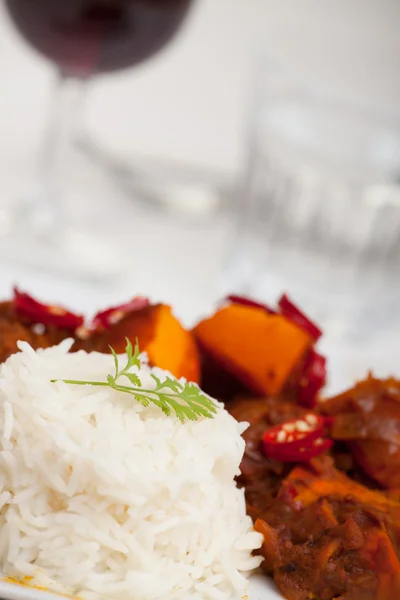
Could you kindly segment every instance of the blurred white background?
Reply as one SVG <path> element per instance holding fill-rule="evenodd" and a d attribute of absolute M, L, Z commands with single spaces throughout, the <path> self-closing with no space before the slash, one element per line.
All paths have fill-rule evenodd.
<path fill-rule="evenodd" d="M 129 162 L 137 155 L 172 159 L 217 170 L 233 179 L 239 174 L 245 158 L 247 109 L 251 91 L 253 66 L 259 49 L 278 60 L 322 78 L 332 88 L 364 99 L 365 103 L 382 111 L 394 111 L 400 104 L 400 79 L 398 67 L 400 58 L 400 2 L 395 0 L 206 0 L 197 0 L 186 25 L 171 45 L 153 59 L 133 70 L 93 79 L 88 90 L 84 123 L 91 135 L 111 152 Z M 7 268 L 4 256 L 0 256 L 0 288 L 2 297 L 8 295 L 11 283 L 16 281 L 35 292 L 88 310 L 108 302 L 123 300 L 135 293 L 144 293 L 174 303 L 177 312 L 188 321 L 206 310 L 217 294 L 219 273 L 224 250 L 225 231 L 219 222 L 199 226 L 179 227 L 166 237 L 161 228 L 132 224 L 137 247 L 141 247 L 141 263 L 129 272 L 123 286 L 100 290 L 59 281 L 55 290 L 54 280 L 27 271 Z M 39 149 L 50 100 L 53 67 L 27 46 L 13 29 L 1 7 L 0 18 L 0 178 L 3 198 L 11 199 L 34 172 L 34 157 Z"/>
<path fill-rule="evenodd" d="M 86 123 L 91 132 L 109 148 L 125 157 L 136 153 L 174 158 L 234 173 L 241 167 L 244 152 L 243 137 L 246 119 L 246 107 L 255 55 L 260 47 L 273 58 L 282 59 L 297 68 L 306 68 L 331 79 L 333 87 L 340 86 L 359 95 L 362 91 L 370 104 L 390 109 L 400 105 L 400 78 L 398 70 L 400 55 L 400 2 L 396 0 L 301 0 L 208 0 L 197 0 L 185 27 L 171 44 L 155 58 L 134 69 L 96 79 L 91 83 L 87 106 Z M 49 100 L 52 66 L 28 47 L 11 27 L 3 9 L 0 14 L 0 127 L 1 177 L 22 173 L 31 167 L 33 154 L 39 142 Z"/>

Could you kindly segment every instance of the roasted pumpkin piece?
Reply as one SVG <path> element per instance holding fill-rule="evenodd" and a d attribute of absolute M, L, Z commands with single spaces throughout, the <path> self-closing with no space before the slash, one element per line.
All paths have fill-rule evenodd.
<path fill-rule="evenodd" d="M 323 414 L 334 417 L 330 435 L 333 439 L 347 444 L 356 462 L 368 475 L 385 488 L 400 488 L 400 381 L 391 378 L 383 380 L 377 379 L 370 375 L 365 380 L 358 383 L 352 388 L 339 395 L 321 403 L 320 409 Z"/>
<path fill-rule="evenodd" d="M 280 314 L 270 314 L 261 308 L 239 304 L 232 304 L 217 311 L 213 316 L 200 322 L 194 329 L 194 334 L 202 351 L 254 393 L 262 395 L 275 395 L 280 393 L 292 372 L 306 354 L 313 342 L 312 338 L 304 331 Z"/>
<path fill-rule="evenodd" d="M 169 306 L 163 305 L 151 305 L 146 298 L 137 297 L 122 305 L 109 308 L 96 314 L 89 325 L 85 327 L 83 317 L 60 306 L 48 305 L 38 301 L 28 294 L 15 288 L 13 301 L 0 303 L 0 363 L 17 350 L 17 340 L 26 340 L 36 349 L 57 344 L 67 337 L 72 337 L 75 341 L 72 350 L 84 349 L 90 351 L 109 352 L 109 344 L 118 352 L 124 352 L 127 337 L 133 342 L 139 337 L 140 348 L 148 354 L 151 364 L 168 370 L 177 377 L 184 377 L 191 381 L 198 382 L 200 366 L 197 346 L 192 333 L 186 330 L 173 315 Z"/>
<path fill-rule="evenodd" d="M 273 575 L 275 581 L 283 595 L 290 600 L 307 600 L 312 597 L 321 600 L 389 600 L 400 597 L 400 504 L 384 497 L 380 492 L 371 491 L 352 481 L 335 469 L 329 456 L 312 460 L 308 466 L 296 466 L 284 481 L 276 498 L 255 522 L 255 529 L 263 534 L 265 540 L 261 552 L 265 559 L 262 568 Z"/>
<path fill-rule="evenodd" d="M 121 315 L 119 320 L 114 319 L 107 323 L 107 329 L 103 326 L 97 331 L 92 332 L 89 336 L 79 342 L 79 347 L 89 351 L 108 352 L 111 345 L 117 353 L 124 353 L 127 337 L 133 342 L 137 337 L 141 351 L 147 352 L 151 364 L 167 370 L 177 377 L 185 377 L 188 381 L 199 382 L 199 358 L 196 344 L 193 335 L 183 327 L 173 314 L 170 307 L 162 304 L 150 305 L 143 304 Z"/>
<path fill-rule="evenodd" d="M 291 397 L 293 401 L 309 408 L 315 408 L 319 392 L 326 382 L 326 359 L 316 351 L 313 345 L 297 364 L 286 382 L 283 392 L 286 398 Z M 287 295 L 283 293 L 275 308 L 244 296 L 231 295 L 226 298 L 225 303 L 244 306 L 260 310 L 269 315 L 280 315 L 300 329 L 309 336 L 314 344 L 318 341 L 322 334 L 321 329 L 295 304 L 291 301 Z M 207 353 L 203 352 L 201 356 L 202 362 L 202 385 L 209 394 L 227 401 L 236 395 L 248 392 L 257 393 L 257 390 L 244 386 L 234 375 L 222 367 L 221 360 L 218 365 Z"/>

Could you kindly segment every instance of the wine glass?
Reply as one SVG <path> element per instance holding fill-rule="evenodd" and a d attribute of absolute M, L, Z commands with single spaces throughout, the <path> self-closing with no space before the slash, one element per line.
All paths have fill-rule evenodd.
<path fill-rule="evenodd" d="M 81 206 L 90 192 L 76 189 L 79 184 L 71 182 L 72 147 L 84 85 L 92 76 L 130 67 L 147 59 L 163 48 L 179 29 L 188 11 L 192 0 L 4 0 L 12 21 L 27 42 L 56 65 L 58 74 L 53 103 L 53 112 L 49 117 L 40 164 L 40 179 L 36 192 L 24 200 L 15 202 L 9 216 L 9 233 L 6 243 L 13 242 L 14 248 L 6 253 L 15 258 L 19 254 L 43 266 L 71 269 L 76 274 L 103 276 L 115 271 L 116 258 L 110 250 L 110 243 L 105 251 L 104 240 L 98 239 L 89 226 L 84 229 L 68 215 L 69 195 L 73 196 Z"/>

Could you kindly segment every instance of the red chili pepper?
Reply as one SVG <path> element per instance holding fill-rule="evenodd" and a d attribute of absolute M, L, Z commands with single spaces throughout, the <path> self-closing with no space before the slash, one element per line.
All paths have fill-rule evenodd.
<path fill-rule="evenodd" d="M 315 343 L 322 335 L 322 330 L 314 323 L 301 311 L 291 302 L 286 294 L 283 294 L 278 302 L 278 306 L 281 314 L 291 321 L 299 326 L 303 331 L 307 332 L 314 341 Z"/>
<path fill-rule="evenodd" d="M 307 356 L 302 374 L 299 379 L 298 390 L 298 400 L 301 405 L 308 408 L 313 408 L 316 403 L 316 398 L 319 391 L 326 383 L 326 359 L 312 348 L 311 348 Z"/>
<path fill-rule="evenodd" d="M 333 444 L 332 440 L 320 437 L 315 440 L 313 440 L 309 446 L 303 447 L 296 451 L 292 452 L 287 452 L 284 454 L 277 454 L 274 456 L 269 456 L 282 462 L 305 462 L 325 452 L 331 448 Z"/>
<path fill-rule="evenodd" d="M 134 311 L 140 310 L 150 305 L 149 299 L 141 297 L 135 297 L 130 302 L 109 308 L 103 311 L 98 312 L 94 317 L 90 328 L 95 330 L 106 329 L 118 322 L 127 314 Z"/>
<path fill-rule="evenodd" d="M 332 441 L 323 437 L 326 424 L 324 418 L 312 413 L 309 413 L 298 419 L 292 419 L 270 429 L 263 434 L 263 447 L 266 455 L 271 458 L 285 462 L 297 462 L 306 461 L 329 449 L 332 445 Z"/>
<path fill-rule="evenodd" d="M 32 323 L 40 323 L 46 325 L 52 325 L 64 329 L 74 331 L 83 324 L 84 320 L 83 316 L 73 313 L 58 305 L 47 305 L 39 302 L 28 294 L 19 290 L 15 286 L 13 302 L 15 310 L 18 316 L 26 319 Z"/>
<path fill-rule="evenodd" d="M 231 302 L 235 304 L 239 304 L 250 307 L 259 308 L 264 310 L 270 314 L 276 314 L 276 311 L 272 309 L 266 305 L 245 297 L 237 295 L 229 295 L 226 299 Z"/>

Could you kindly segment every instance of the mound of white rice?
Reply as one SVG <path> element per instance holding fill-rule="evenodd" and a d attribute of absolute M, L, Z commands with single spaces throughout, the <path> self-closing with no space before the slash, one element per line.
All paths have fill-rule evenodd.
<path fill-rule="evenodd" d="M 4 575 L 17 578 L 32 577 L 32 584 L 88 599 L 155 600 L 218 600 L 237 599 L 246 593 L 248 574 L 261 560 L 250 553 L 261 545 L 260 535 L 253 531 L 250 518 L 246 516 L 243 492 L 234 483 L 244 449 L 241 434 L 246 427 L 236 422 L 221 406 L 215 418 L 182 423 L 174 416 L 167 417 L 155 405 L 145 408 L 129 395 L 100 387 L 69 385 L 52 379 L 104 380 L 114 370 L 113 357 L 96 353 L 68 353 L 71 342 L 67 341 L 56 347 L 36 352 L 26 343 L 20 343 L 20 352 L 10 357 L 0 368 L 0 569 Z M 142 384 L 151 385 L 150 367 L 140 369 Z M 161 379 L 164 372 L 154 369 Z"/>

